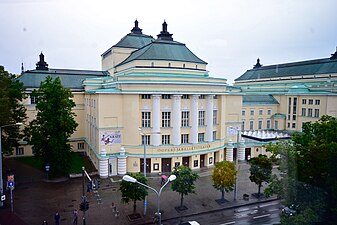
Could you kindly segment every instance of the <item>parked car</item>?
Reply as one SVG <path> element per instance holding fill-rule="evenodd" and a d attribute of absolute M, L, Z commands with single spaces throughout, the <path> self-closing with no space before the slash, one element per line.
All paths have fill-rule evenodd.
<path fill-rule="evenodd" d="M 297 206 L 296 206 L 293 204 L 289 205 L 291 206 L 285 207 L 283 208 L 282 211 L 283 214 L 290 216 L 294 215 L 296 212 Z"/>

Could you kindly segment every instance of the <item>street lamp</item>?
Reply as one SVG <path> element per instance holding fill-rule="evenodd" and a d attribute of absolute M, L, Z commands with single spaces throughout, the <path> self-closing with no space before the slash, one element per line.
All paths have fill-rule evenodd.
<path fill-rule="evenodd" d="M 16 124 L 11 124 L 0 126 L 0 195 L 2 198 L 3 192 L 3 179 L 2 172 L 3 174 L 2 169 L 2 142 L 1 144 L 2 136 L 2 128 L 12 126 L 19 126 L 23 124 L 21 123 L 14 123 Z M 0 207 L 3 207 L 3 201 L 0 201 Z"/>
<path fill-rule="evenodd" d="M 173 175 L 170 175 L 168 179 L 164 185 L 160 188 L 159 192 L 153 188 L 138 181 L 134 178 L 128 175 L 124 175 L 122 179 L 125 181 L 133 183 L 136 183 L 141 185 L 145 187 L 150 189 L 156 193 L 158 198 L 157 205 L 157 211 L 156 215 L 158 216 L 158 225 L 161 225 L 161 221 L 160 204 L 160 196 L 163 189 L 168 183 L 175 180 L 176 178 L 176 176 L 172 174 Z"/>

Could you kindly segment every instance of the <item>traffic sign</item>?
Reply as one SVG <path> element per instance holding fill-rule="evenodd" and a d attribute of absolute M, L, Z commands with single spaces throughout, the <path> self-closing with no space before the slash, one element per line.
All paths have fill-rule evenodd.
<path fill-rule="evenodd" d="M 7 196 L 3 195 L 1 197 L 1 201 L 5 201 L 6 197 Z"/>

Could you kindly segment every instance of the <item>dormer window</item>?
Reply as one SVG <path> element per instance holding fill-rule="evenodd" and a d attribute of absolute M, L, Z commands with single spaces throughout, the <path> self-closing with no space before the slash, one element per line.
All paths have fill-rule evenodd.
<path fill-rule="evenodd" d="M 168 67 L 171 67 L 171 63 L 168 63 Z"/>
<path fill-rule="evenodd" d="M 185 68 L 185 64 L 183 64 L 183 68 Z"/>
<path fill-rule="evenodd" d="M 154 67 L 154 62 L 151 62 L 151 67 Z"/>

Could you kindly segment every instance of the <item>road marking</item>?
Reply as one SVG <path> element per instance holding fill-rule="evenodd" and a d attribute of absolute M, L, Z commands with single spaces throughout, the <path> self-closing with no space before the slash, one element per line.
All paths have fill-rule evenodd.
<path fill-rule="evenodd" d="M 253 217 L 253 219 L 256 219 L 270 216 L 272 214 L 266 214 L 264 215 Z"/>
<path fill-rule="evenodd" d="M 277 201 L 276 203 L 271 203 L 258 206 L 261 208 L 265 207 L 279 204 Z"/>
<path fill-rule="evenodd" d="M 235 224 L 235 221 L 231 221 L 233 222 L 229 222 L 222 224 L 219 225 L 224 225 Z"/>
<path fill-rule="evenodd" d="M 236 212 L 242 212 L 250 210 L 250 208 L 240 208 L 242 209 L 237 209 Z"/>
<path fill-rule="evenodd" d="M 278 211 L 280 209 L 270 209 L 269 212 Z"/>

